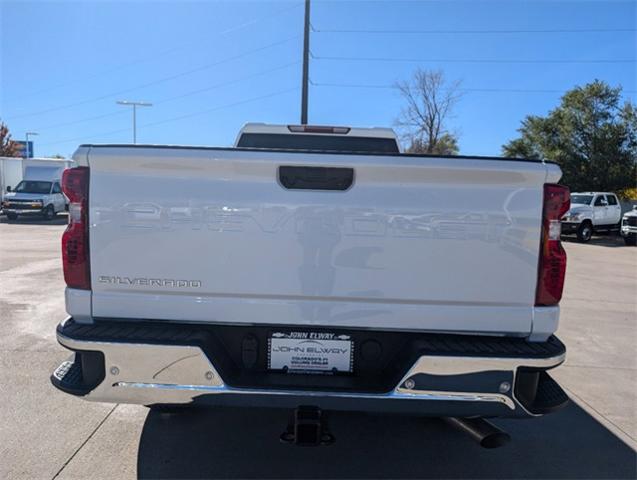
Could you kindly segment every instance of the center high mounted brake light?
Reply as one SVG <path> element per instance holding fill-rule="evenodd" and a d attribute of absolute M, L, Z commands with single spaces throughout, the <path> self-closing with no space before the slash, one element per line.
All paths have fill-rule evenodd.
<path fill-rule="evenodd" d="M 302 125 L 288 125 L 288 131 L 295 133 L 311 133 L 334 134 L 346 134 L 350 132 L 351 128 L 349 127 L 340 127 L 324 126 Z"/>

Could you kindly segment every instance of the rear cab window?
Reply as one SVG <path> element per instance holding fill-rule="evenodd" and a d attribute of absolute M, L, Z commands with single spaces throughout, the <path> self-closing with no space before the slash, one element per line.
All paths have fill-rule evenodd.
<path fill-rule="evenodd" d="M 608 205 L 613 206 L 617 205 L 618 204 L 617 197 L 616 199 L 615 195 L 607 195 Z"/>
<path fill-rule="evenodd" d="M 593 195 L 576 194 L 572 194 L 574 195 L 571 195 L 571 203 L 574 204 L 581 204 L 590 205 L 593 199 Z"/>
<path fill-rule="evenodd" d="M 399 148 L 395 139 L 389 138 L 324 135 L 300 134 L 254 133 L 245 133 L 240 136 L 236 146 L 243 148 L 252 148 L 298 150 L 313 150 L 325 152 L 348 152 L 371 153 L 399 153 Z"/>

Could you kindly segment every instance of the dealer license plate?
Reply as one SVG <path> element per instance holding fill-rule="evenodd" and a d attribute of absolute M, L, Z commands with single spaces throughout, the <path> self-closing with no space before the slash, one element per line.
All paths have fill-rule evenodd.
<path fill-rule="evenodd" d="M 349 335 L 334 334 L 322 332 L 274 332 L 269 339 L 268 364 L 271 370 L 286 370 L 292 372 L 321 373 L 352 372 L 353 342 Z"/>

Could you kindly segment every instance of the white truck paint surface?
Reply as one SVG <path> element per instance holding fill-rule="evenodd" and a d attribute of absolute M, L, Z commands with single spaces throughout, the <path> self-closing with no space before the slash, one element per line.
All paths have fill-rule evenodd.
<path fill-rule="evenodd" d="M 546 308 L 534 307 L 543 183 L 556 181 L 560 174 L 557 166 L 538 163 L 432 158 L 395 158 L 378 156 L 281 153 L 197 149 L 102 147 L 78 151 L 74 160 L 90 167 L 92 314 L 99 317 L 132 317 L 205 322 L 250 323 L 278 323 L 420 330 L 532 334 L 534 317 L 545 315 Z M 354 185 L 346 192 L 285 190 L 276 180 L 278 165 L 352 166 L 355 171 Z M 149 285 L 144 279 L 196 280 L 196 286 Z M 556 327 L 556 307 L 550 307 L 552 323 L 539 333 L 547 337 Z"/>

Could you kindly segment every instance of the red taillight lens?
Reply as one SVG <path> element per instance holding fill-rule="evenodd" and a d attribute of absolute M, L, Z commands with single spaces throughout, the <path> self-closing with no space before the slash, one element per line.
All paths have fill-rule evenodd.
<path fill-rule="evenodd" d="M 568 188 L 557 184 L 544 184 L 544 191 L 542 231 L 540 252 L 538 281 L 536 293 L 536 306 L 549 306 L 558 304 L 562 296 L 566 267 L 566 253 L 561 245 L 560 236 L 560 220 L 570 207 L 570 192 Z"/>
<path fill-rule="evenodd" d="M 62 237 L 62 245 L 63 267 L 66 284 L 72 288 L 91 290 L 90 278 L 90 269 L 88 235 L 88 201 L 89 167 L 76 167 L 64 171 L 62 179 L 62 190 L 69 200 L 69 223 Z"/>

